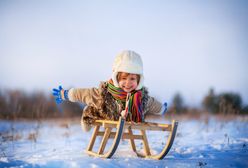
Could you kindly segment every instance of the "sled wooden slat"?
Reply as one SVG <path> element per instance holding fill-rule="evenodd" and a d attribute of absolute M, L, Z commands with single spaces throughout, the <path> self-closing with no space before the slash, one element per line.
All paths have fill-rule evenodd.
<path fill-rule="evenodd" d="M 96 125 L 91 139 L 90 142 L 89 146 L 86 151 L 89 155 L 105 158 L 111 158 L 112 156 L 115 152 L 118 146 L 122 135 L 123 127 L 125 123 L 125 120 L 120 117 L 118 122 L 116 126 L 116 134 L 114 138 L 113 143 L 111 147 L 107 153 L 101 153 L 101 151 L 104 151 L 105 144 L 104 147 L 101 143 L 101 146 L 103 146 L 102 149 L 99 149 L 100 152 L 96 153 L 97 152 L 93 152 L 93 146 L 95 142 L 97 134 L 97 133 L 99 130 L 98 126 L 99 127 L 101 126 L 97 125 Z M 108 140 L 107 138 L 106 141 Z"/>
<path fill-rule="evenodd" d="M 147 156 L 150 156 L 151 155 L 149 146 L 146 134 L 145 130 L 140 130 L 141 134 L 143 138 L 142 139 L 144 145 L 144 149 Z"/>
<path fill-rule="evenodd" d="M 111 132 L 111 129 L 113 128 L 106 128 L 105 132 L 103 136 L 101 144 L 99 149 L 98 154 L 102 154 L 104 150 L 107 143 L 107 141 Z"/>
<path fill-rule="evenodd" d="M 90 143 L 87 149 L 87 151 L 91 151 L 95 142 L 97 136 L 97 132 L 99 131 L 100 126 L 95 126 L 91 139 Z"/>
<path fill-rule="evenodd" d="M 171 124 L 164 124 L 152 123 L 146 122 L 142 123 L 134 124 L 130 122 L 126 122 L 124 127 L 126 128 L 130 127 L 132 129 L 139 129 L 150 130 L 167 131 L 171 131 Z M 117 121 L 100 120 L 96 120 L 94 124 L 95 125 L 101 126 L 105 128 L 112 127 L 112 128 L 116 128 Z"/>
<path fill-rule="evenodd" d="M 134 141 L 134 139 L 138 139 L 138 138 L 130 138 L 132 137 L 136 136 L 134 135 L 133 134 L 132 129 L 129 127 L 128 129 L 127 127 L 128 133 L 130 136 L 129 140 L 130 139 L 130 141 L 131 147 L 134 152 L 136 152 L 136 147 Z M 124 136 L 124 138 L 125 138 L 125 137 Z M 142 138 L 142 137 L 141 136 L 141 138 Z M 126 137 L 126 139 L 127 139 L 127 138 Z"/>
<path fill-rule="evenodd" d="M 138 155 L 136 156 L 154 159 L 163 159 L 167 155 L 169 151 L 172 146 L 176 134 L 178 123 L 177 121 L 173 120 L 171 124 L 163 124 L 148 122 L 141 123 L 137 123 L 125 122 L 125 120 L 120 117 L 119 121 L 100 120 L 96 120 L 94 124 L 95 128 L 92 135 L 89 145 L 86 151 L 89 155 L 106 158 L 111 158 L 115 152 L 118 146 L 121 139 L 128 139 L 130 143 L 131 149 Z M 165 146 L 160 153 L 155 155 L 151 153 L 151 151 L 146 133 L 147 130 L 152 131 L 165 131 L 170 132 Z M 138 151 L 135 144 L 135 140 L 141 140 L 143 144 L 144 149 L 144 153 Z M 97 137 L 102 137 L 101 143 L 99 147 L 97 152 L 92 151 Z M 104 151 L 109 139 L 113 139 L 112 145 L 108 150 L 108 152 L 104 152 Z M 140 134 L 134 134 L 132 130 L 139 130 Z M 99 129 L 104 127 L 104 131 Z"/>
<path fill-rule="evenodd" d="M 144 138 L 140 135 L 132 135 L 128 133 L 123 133 L 122 135 L 122 139 L 138 139 L 142 140 Z M 116 132 L 111 132 L 109 136 L 110 140 L 111 139 L 115 138 Z M 100 131 L 102 132 L 98 132 L 97 135 L 98 136 L 103 136 L 104 134 L 104 132 Z"/>

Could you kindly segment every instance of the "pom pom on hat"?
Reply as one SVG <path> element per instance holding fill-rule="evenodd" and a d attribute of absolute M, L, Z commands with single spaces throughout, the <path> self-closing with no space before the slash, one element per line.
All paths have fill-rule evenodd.
<path fill-rule="evenodd" d="M 141 58 L 140 55 L 133 51 L 129 50 L 124 50 L 126 51 L 123 51 L 119 54 L 116 57 L 114 61 L 112 69 L 113 71 L 112 75 L 112 79 L 114 84 L 114 86 L 119 87 L 119 85 L 117 79 L 118 72 L 122 72 L 136 74 L 140 75 L 140 80 L 136 90 L 140 90 L 143 86 L 144 81 L 143 70 L 143 63 Z"/>

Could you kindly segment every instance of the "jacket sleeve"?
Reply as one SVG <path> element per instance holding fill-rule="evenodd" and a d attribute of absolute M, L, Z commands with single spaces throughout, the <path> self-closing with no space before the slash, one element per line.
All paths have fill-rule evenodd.
<path fill-rule="evenodd" d="M 69 100 L 69 101 L 74 102 L 80 102 L 84 103 L 89 106 L 92 106 L 98 109 L 100 108 L 103 101 L 102 98 L 101 94 L 101 90 L 97 88 L 86 88 L 88 89 L 80 88 L 74 88 L 70 89 L 68 94 Z"/>
<path fill-rule="evenodd" d="M 160 115 L 162 108 L 162 103 L 155 99 L 154 97 L 148 96 L 148 100 L 145 110 L 144 114 L 151 114 Z"/>

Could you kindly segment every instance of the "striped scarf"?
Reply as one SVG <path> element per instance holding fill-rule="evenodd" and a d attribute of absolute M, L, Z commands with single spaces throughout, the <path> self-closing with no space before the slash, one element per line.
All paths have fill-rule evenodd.
<path fill-rule="evenodd" d="M 121 89 L 122 88 L 116 87 L 114 86 L 112 80 L 111 80 L 109 81 L 108 82 L 107 88 L 108 92 L 118 101 L 122 101 L 121 102 L 128 108 L 124 110 L 127 110 L 131 121 L 137 122 L 141 122 L 144 121 L 142 113 L 143 113 L 142 106 L 141 108 L 142 94 L 142 90 L 135 90 L 131 92 L 131 96 L 129 98 L 128 105 L 126 106 L 126 100 L 128 93 Z"/>

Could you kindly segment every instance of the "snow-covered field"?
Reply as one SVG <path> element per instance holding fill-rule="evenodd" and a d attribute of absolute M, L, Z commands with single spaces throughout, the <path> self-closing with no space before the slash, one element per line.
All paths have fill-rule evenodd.
<path fill-rule="evenodd" d="M 13 122 L 4 120 L 0 120 L 0 167 L 75 167 L 90 167 L 94 168 L 101 167 L 164 167 L 162 168 L 178 167 L 182 168 L 189 167 L 219 167 L 223 168 L 232 167 L 248 167 L 248 119 L 243 117 L 235 118 L 227 120 L 211 117 L 208 119 L 178 119 L 179 125 L 176 138 L 172 147 L 168 155 L 162 160 L 155 160 L 138 158 L 131 150 L 128 140 L 122 140 L 114 156 L 110 159 L 104 159 L 88 156 L 84 151 L 88 144 L 92 132 L 85 133 L 81 131 L 79 119 L 69 120 L 63 120 L 29 121 L 17 121 Z M 167 134 L 161 134 L 161 132 L 152 132 L 148 134 L 149 145 L 154 149 L 154 152 L 158 152 L 164 145 Z M 169 123 L 171 121 L 159 119 L 155 122 Z M 141 142 L 137 141 L 136 143 L 138 147 L 142 147 Z"/>

